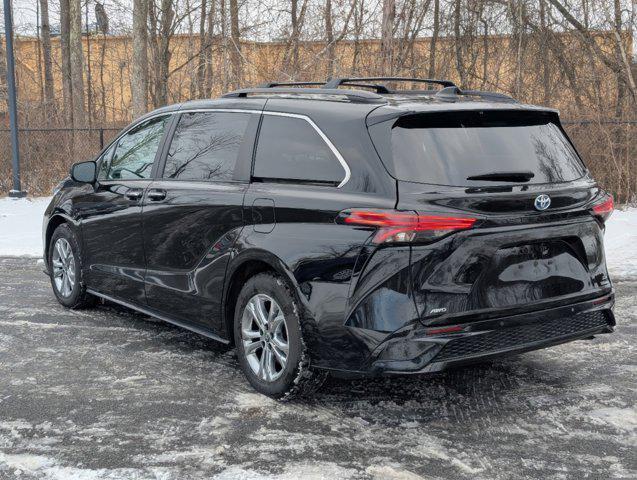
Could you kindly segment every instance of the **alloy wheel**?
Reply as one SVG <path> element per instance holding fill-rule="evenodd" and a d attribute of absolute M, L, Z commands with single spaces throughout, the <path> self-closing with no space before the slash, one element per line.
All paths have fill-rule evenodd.
<path fill-rule="evenodd" d="M 52 256 L 52 270 L 55 286 L 59 294 L 64 297 L 69 297 L 72 293 L 75 283 L 75 265 L 73 252 L 70 244 L 66 238 L 59 238 L 54 244 Z"/>
<path fill-rule="evenodd" d="M 249 300 L 242 315 L 241 334 L 243 345 L 243 353 L 253 373 L 262 381 L 272 382 L 278 379 L 283 373 L 287 364 L 289 351 L 289 344 L 287 327 L 284 314 L 281 308 L 273 298 L 264 294 L 256 294 Z"/>

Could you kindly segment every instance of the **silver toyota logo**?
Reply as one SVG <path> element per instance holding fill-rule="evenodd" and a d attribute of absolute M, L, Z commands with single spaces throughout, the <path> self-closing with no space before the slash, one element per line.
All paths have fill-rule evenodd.
<path fill-rule="evenodd" d="M 548 195 L 544 194 L 542 194 L 537 196 L 534 202 L 534 205 L 537 210 L 541 211 L 545 210 L 549 207 L 551 203 L 551 199 Z"/>

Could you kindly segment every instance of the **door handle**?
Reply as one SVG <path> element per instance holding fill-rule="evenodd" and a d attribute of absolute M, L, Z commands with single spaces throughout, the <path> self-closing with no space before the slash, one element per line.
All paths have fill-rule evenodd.
<path fill-rule="evenodd" d="M 151 201 L 160 201 L 165 199 L 167 194 L 166 190 L 160 189 L 152 189 L 148 191 L 147 196 Z"/>
<path fill-rule="evenodd" d="M 138 200 L 142 197 L 143 193 L 143 189 L 137 188 L 132 188 L 128 190 L 127 190 L 125 194 L 125 196 L 129 199 L 134 201 Z"/>

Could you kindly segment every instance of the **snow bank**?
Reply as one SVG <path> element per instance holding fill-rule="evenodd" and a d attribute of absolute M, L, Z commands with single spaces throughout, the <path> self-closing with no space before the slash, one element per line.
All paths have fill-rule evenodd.
<path fill-rule="evenodd" d="M 0 256 L 29 256 L 40 257 L 42 250 L 41 225 L 43 213 L 50 201 L 50 197 L 40 197 L 38 198 L 20 199 L 0 198 Z M 630 208 L 623 210 L 616 210 L 607 224 L 607 231 L 605 237 L 605 246 L 609 271 L 615 277 L 637 277 L 637 208 Z"/>
<path fill-rule="evenodd" d="M 607 260 L 607 264 L 609 271 L 613 277 L 637 277 L 637 208 L 628 208 L 624 210 L 615 210 L 607 223 L 607 227 L 604 241 Z"/>
<path fill-rule="evenodd" d="M 40 197 L 24 199 L 7 198 L 0 198 L 0 256 L 31 256 L 40 257 L 43 251 L 41 233 L 43 214 L 52 197 Z"/>

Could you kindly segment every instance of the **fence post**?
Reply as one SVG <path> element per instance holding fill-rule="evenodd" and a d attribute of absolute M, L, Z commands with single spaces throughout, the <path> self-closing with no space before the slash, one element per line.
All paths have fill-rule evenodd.
<path fill-rule="evenodd" d="M 18 133 L 17 108 L 16 95 L 13 38 L 12 13 L 10 0 L 4 0 L 5 43 L 6 43 L 8 97 L 12 150 L 13 184 L 13 189 L 9 191 L 9 197 L 22 197 L 26 196 L 26 192 L 21 190 Z"/>
<path fill-rule="evenodd" d="M 100 126 L 99 134 L 100 152 L 104 147 L 104 128 Z"/>

